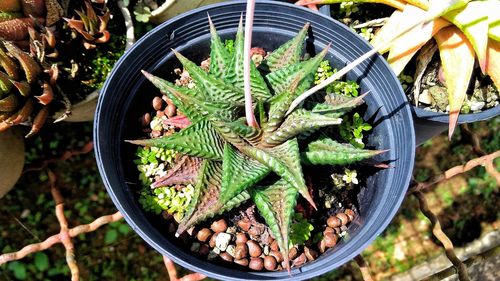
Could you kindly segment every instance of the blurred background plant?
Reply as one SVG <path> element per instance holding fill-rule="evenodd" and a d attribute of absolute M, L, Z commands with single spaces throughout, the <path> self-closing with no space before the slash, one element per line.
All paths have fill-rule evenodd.
<path fill-rule="evenodd" d="M 387 5 L 397 9 L 387 18 L 374 20 L 368 25 L 361 25 L 361 35 L 371 42 L 374 47 L 383 47 L 381 53 L 389 52 L 387 59 L 396 74 L 401 74 L 413 57 L 416 62 L 409 67 L 414 79 L 411 96 L 416 106 L 420 103 L 427 104 L 428 109 L 450 112 L 449 137 L 453 134 L 461 110 L 467 113 L 477 111 L 498 105 L 498 88 L 500 84 L 500 14 L 494 11 L 500 10 L 500 2 L 495 0 L 477 1 L 466 0 L 462 1 L 420 0 L 361 0 L 357 1 L 335 0 L 299 0 L 296 4 L 306 6 L 322 4 L 331 4 L 340 3 L 340 9 L 347 16 L 357 12 L 361 9 L 360 3 L 378 3 Z M 390 44 L 385 43 L 401 31 L 409 27 L 426 16 L 427 11 L 444 4 L 452 4 L 454 8 L 448 9 L 443 13 L 436 14 L 433 20 L 427 24 L 417 26 Z M 444 95 L 435 88 L 431 90 L 422 89 L 421 84 L 424 74 L 438 49 L 440 62 L 436 67 L 435 76 L 439 78 L 432 82 L 443 88 Z M 382 21 L 382 27 L 373 37 L 366 27 L 379 26 Z M 439 108 L 436 103 L 444 103 L 445 107 Z M 478 61 L 479 68 L 474 67 Z M 489 75 L 485 80 L 484 75 Z M 418 52 L 418 58 L 414 58 Z"/>
<path fill-rule="evenodd" d="M 28 138 L 38 133 L 46 122 L 73 121 L 92 121 L 97 97 L 97 91 L 102 85 L 113 65 L 123 53 L 125 49 L 125 17 L 120 13 L 121 9 L 115 2 L 109 4 L 105 1 L 9 0 L 0 2 L 0 133 L 3 137 L 0 146 L 11 147 L 2 151 L 1 160 L 18 159 L 22 149 L 12 148 L 12 143 L 23 147 L 22 135 Z M 0 196 L 12 187 L 24 162 L 22 159 L 18 165 L 12 165 L 17 169 L 14 173 L 9 165 L 0 165 L 0 178 L 10 178 L 0 182 Z"/>

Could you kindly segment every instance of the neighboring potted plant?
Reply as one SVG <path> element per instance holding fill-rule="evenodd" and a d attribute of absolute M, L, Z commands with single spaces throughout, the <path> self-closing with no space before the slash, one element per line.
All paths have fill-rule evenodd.
<path fill-rule="evenodd" d="M 376 161 L 389 161 L 390 169 L 368 168 L 361 174 L 365 176 L 359 182 L 356 173 L 346 170 L 340 178 L 330 178 L 330 174 L 312 172 L 313 181 L 320 178 L 361 184 L 353 189 L 351 203 L 341 207 L 325 204 L 325 200 L 315 202 L 301 177 L 297 146 L 286 147 L 295 141 L 292 133 L 279 144 L 263 144 L 257 130 L 238 122 L 226 124 L 217 117 L 235 118 L 234 105 L 241 102 L 238 89 L 224 84 L 240 86 L 241 80 L 221 82 L 220 78 L 209 78 L 232 68 L 230 77 L 240 77 L 237 57 L 241 50 L 242 39 L 224 44 L 218 38 L 229 40 L 234 38 L 241 13 L 245 7 L 245 2 L 231 2 L 201 8 L 179 16 L 161 25 L 141 39 L 117 64 L 102 90 L 95 118 L 95 151 L 102 178 L 115 204 L 139 235 L 156 249 L 185 267 L 218 279 L 231 280 L 273 278 L 300 280 L 316 276 L 340 266 L 362 251 L 388 224 L 402 201 L 412 173 L 414 148 L 411 113 L 396 78 L 382 58 L 378 57 L 357 67 L 347 75 L 348 81 L 336 85 L 343 91 L 351 91 L 348 85 L 360 84 L 359 93 L 370 91 L 369 95 L 361 97 L 366 101 L 365 110 L 353 118 L 352 124 L 364 124 L 363 118 L 372 120 L 373 131 L 361 140 L 369 148 L 389 151 L 375 157 Z M 269 96 L 296 83 L 306 86 L 300 81 L 314 73 L 318 76 L 332 70 L 326 65 L 339 68 L 371 49 L 355 34 L 337 22 L 293 5 L 273 2 L 257 2 L 255 14 L 253 40 L 255 56 L 267 56 L 263 50 L 273 51 L 260 68 L 271 72 L 267 78 L 269 89 L 260 75 L 253 69 L 252 86 L 260 85 L 256 99 L 262 98 L 261 113 L 257 119 L 260 125 L 267 115 L 268 123 L 284 129 L 282 133 L 269 129 L 266 134 L 285 135 L 287 121 L 283 122 L 290 95 L 282 94 L 269 105 Z M 267 253 L 262 243 L 245 246 L 253 252 L 247 266 L 254 270 L 280 269 L 279 265 L 265 264 L 279 261 L 277 257 L 267 258 L 272 250 L 280 250 L 282 257 L 288 250 L 286 240 L 290 219 L 303 231 L 311 224 L 306 221 L 315 216 L 319 222 L 313 225 L 334 226 L 352 222 L 340 231 L 348 234 L 334 248 L 327 250 L 320 256 L 315 256 L 307 245 L 298 250 L 302 260 L 293 259 L 290 277 L 286 271 L 287 263 L 281 264 L 281 271 L 256 272 L 220 261 L 207 261 L 212 241 L 220 251 L 211 250 L 225 261 L 234 259 L 228 246 L 234 239 L 250 240 L 265 233 L 277 243 Z M 157 190 L 155 199 L 167 220 L 143 209 L 148 197 L 141 197 L 142 182 L 150 184 L 150 176 L 158 169 L 160 161 L 176 163 L 170 170 L 163 170 L 165 188 Z M 199 219 L 219 213 L 220 209 L 252 196 L 264 219 L 253 213 L 250 203 L 236 222 L 226 215 L 201 224 L 191 233 L 187 232 Z M 249 189 L 272 171 L 276 172 L 278 183 L 268 190 Z M 334 115 L 315 115 L 307 124 L 314 127 L 319 120 L 331 125 L 338 116 L 337 108 L 324 109 Z M 144 138 L 146 132 L 157 138 L 135 142 L 148 145 L 163 143 L 157 148 L 140 149 L 123 141 Z M 171 216 L 187 204 L 191 206 L 180 223 L 179 238 L 175 238 L 176 224 Z M 230 188 L 221 194 L 217 180 L 245 181 L 238 190 Z M 320 55 L 298 63 L 303 39 L 307 33 L 307 53 Z M 335 244 L 338 233 L 322 231 L 318 242 Z M 142 69 L 166 80 L 147 74 L 148 78 L 169 97 L 162 101 L 157 89 L 140 73 Z M 329 208 L 330 215 L 315 213 L 306 201 Z M 287 61 L 285 57 L 299 64 L 289 68 L 274 67 L 270 60 L 277 59 L 276 66 Z M 208 11 L 218 31 L 218 37 L 212 27 L 212 45 L 206 16 Z M 375 155 L 367 150 L 348 146 L 352 155 Z M 300 30 L 305 21 L 311 23 L 293 41 L 289 30 Z M 319 158 L 329 155 L 339 163 L 352 163 L 324 150 Z M 338 145 L 328 140 L 316 147 L 331 149 Z M 309 200 L 299 199 L 301 208 L 293 208 L 298 192 Z M 144 163 L 152 169 L 141 174 L 136 169 Z M 359 104 L 360 98 L 344 98 L 352 106 Z M 285 212 L 266 210 L 282 203 Z M 184 67 L 184 74 L 171 48 L 175 49 Z M 233 145 L 245 137 L 251 145 Z M 287 200 L 274 201 L 273 196 L 280 197 L 292 193 Z M 190 241 L 193 237 L 202 243 L 183 245 L 183 241 Z M 151 122 L 151 112 L 165 120 Z M 332 48 L 322 51 L 331 40 L 335 42 Z M 202 207 L 197 200 L 213 202 Z M 209 196 L 199 186 L 207 184 Z M 181 199 L 187 197 L 193 201 L 189 204 Z M 266 221 L 270 227 L 258 229 Z M 231 59 L 226 59 L 230 50 L 234 52 Z M 196 65 L 208 68 L 210 75 Z M 174 135 L 158 139 L 159 134 Z M 176 156 L 169 148 L 182 152 Z M 177 78 L 179 86 L 170 84 Z M 194 174 L 203 175 L 200 182 Z M 303 216 L 289 217 L 296 212 Z M 201 156 L 197 159 L 182 155 Z M 346 108 L 342 101 L 337 107 Z M 213 98 L 205 101 L 207 93 Z M 214 123 L 222 126 L 214 130 Z M 296 111 L 287 118 L 296 117 Z M 286 47 L 277 48 L 288 41 Z M 369 129 L 368 125 L 356 129 Z M 184 195 L 173 198 L 178 192 Z M 273 113 L 268 115 L 268 105 Z M 223 179 L 216 176 L 220 171 Z"/>
<path fill-rule="evenodd" d="M 413 102 L 415 115 L 423 126 L 433 127 L 440 131 L 442 127 L 433 122 L 449 123 L 449 134 L 450 138 L 457 123 L 468 123 L 488 119 L 500 114 L 498 89 L 500 85 L 500 30 L 498 26 L 499 15 L 493 11 L 500 10 L 500 3 L 496 1 L 369 1 L 359 1 L 360 2 L 379 3 L 388 5 L 397 9 L 371 41 L 375 47 L 380 46 L 400 30 L 421 19 L 430 8 L 443 4 L 451 4 L 451 8 L 442 13 L 435 15 L 435 19 L 427 24 L 416 27 L 400 38 L 382 49 L 381 53 L 389 52 L 387 60 L 397 75 L 401 73 L 412 59 L 418 53 L 415 63 L 410 64 L 414 74 L 410 83 L 415 85 L 408 88 L 409 99 Z M 296 3 L 300 5 L 342 3 L 348 1 L 312 0 L 303 0 Z M 439 58 L 434 54 L 439 52 Z M 444 114 L 449 112 L 449 118 Z M 479 67 L 475 67 L 477 60 Z"/>
<path fill-rule="evenodd" d="M 114 2 L 108 5 L 106 0 L 93 3 L 89 1 L 65 1 L 61 4 L 56 0 L 11 0 L 0 3 L 0 58 L 1 62 L 0 75 L 0 134 L 4 134 L 0 146 L 9 146 L 7 139 L 17 138 L 16 144 L 21 145 L 23 128 L 17 125 L 24 125 L 30 128 L 25 137 L 34 136 L 48 120 L 81 122 L 93 120 L 97 96 L 97 92 L 114 62 L 121 56 L 130 36 L 125 39 L 126 22 L 132 20 L 120 4 Z M 13 186 L 20 174 L 8 170 L 6 165 L 0 169 L 1 177 L 14 179 L 9 181 L 2 181 L 0 189 L 7 191 Z M 23 149 L 4 149 L 2 157 L 6 159 L 25 158 L 17 155 Z M 14 161 L 20 164 L 18 169 L 22 169 L 24 161 Z M 17 126 L 16 133 L 10 131 L 4 132 Z"/>

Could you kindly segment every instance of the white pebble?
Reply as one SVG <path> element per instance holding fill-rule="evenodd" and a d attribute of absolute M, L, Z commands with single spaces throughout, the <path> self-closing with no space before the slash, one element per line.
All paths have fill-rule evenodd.
<path fill-rule="evenodd" d="M 227 248 L 231 239 L 231 235 L 227 233 L 222 232 L 217 235 L 215 243 L 216 244 L 216 248 L 220 249 L 221 251 L 225 251 Z"/>

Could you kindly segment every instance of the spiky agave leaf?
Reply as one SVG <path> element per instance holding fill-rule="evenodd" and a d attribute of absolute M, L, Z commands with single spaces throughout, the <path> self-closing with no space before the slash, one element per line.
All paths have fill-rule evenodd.
<path fill-rule="evenodd" d="M 301 154 L 302 163 L 306 165 L 346 165 L 361 161 L 375 156 L 381 153 L 385 152 L 385 150 L 370 150 L 357 148 L 349 144 L 341 144 L 329 138 L 322 138 L 308 144 L 305 150 Z"/>
<path fill-rule="evenodd" d="M 304 42 L 308 31 L 311 24 L 307 23 L 304 26 L 296 36 L 275 50 L 263 61 L 259 67 L 269 71 L 275 71 L 282 68 L 299 62 L 303 51 Z"/>
<path fill-rule="evenodd" d="M 349 97 L 341 95 L 333 94 L 334 93 L 325 95 L 325 103 L 316 103 L 313 107 L 311 111 L 314 113 L 316 113 L 331 117 L 340 117 L 354 108 L 362 104 L 364 97 L 369 93 L 366 93 L 357 97 Z"/>
<path fill-rule="evenodd" d="M 298 196 L 297 190 L 288 182 L 282 179 L 269 186 L 262 187 L 258 187 L 251 189 L 251 196 L 257 207 L 260 213 L 270 228 L 275 238 L 279 245 L 280 251 L 284 259 L 285 265 L 287 270 L 290 271 L 289 258 L 288 259 L 289 245 L 289 237 L 291 221 Z"/>
<path fill-rule="evenodd" d="M 153 146 L 176 150 L 177 151 L 194 157 L 198 157 L 216 160 L 221 160 L 223 156 L 224 141 L 218 134 L 209 121 L 202 120 L 192 124 L 188 127 L 173 135 L 156 138 L 141 140 L 132 140 L 128 142 L 138 145 L 147 146 Z"/>
<path fill-rule="evenodd" d="M 229 64 L 226 68 L 224 75 L 224 80 L 239 89 L 243 89 L 244 85 L 243 71 L 244 55 L 244 39 L 242 19 L 241 17 L 235 41 L 235 47 L 234 52 Z M 250 66 L 250 72 L 251 92 L 253 97 L 257 100 L 265 101 L 271 97 L 271 95 L 264 80 L 252 60 Z M 243 91 L 241 91 L 242 96 L 244 101 Z"/>
<path fill-rule="evenodd" d="M 205 160 L 200 169 L 200 175 L 197 184 L 195 188 L 195 192 L 191 200 L 187 210 L 179 225 L 176 235 L 179 235 L 196 224 L 206 219 L 229 210 L 239 205 L 250 198 L 249 194 L 245 191 L 235 196 L 230 200 L 224 204 L 221 204 L 219 200 L 220 197 L 222 177 L 222 163 L 210 160 Z"/>
<path fill-rule="evenodd" d="M 463 33 L 456 26 L 450 26 L 437 33 L 435 37 L 440 53 L 441 62 L 444 72 L 450 108 L 449 133 L 450 140 L 458 120 L 458 116 L 467 92 L 475 61 L 473 48 Z"/>
<path fill-rule="evenodd" d="M 209 73 L 216 77 L 223 78 L 224 73 L 230 62 L 231 57 L 229 53 L 222 42 L 209 15 L 208 18 L 210 27 L 211 39 L 210 67 Z"/>
<path fill-rule="evenodd" d="M 198 173 L 201 167 L 203 159 L 197 157 L 193 157 L 184 155 L 179 160 L 171 169 L 169 169 L 167 174 L 163 177 L 154 182 L 152 186 L 157 187 L 167 186 L 181 184 L 186 185 L 190 184 L 195 185 L 197 182 L 198 177 Z"/>

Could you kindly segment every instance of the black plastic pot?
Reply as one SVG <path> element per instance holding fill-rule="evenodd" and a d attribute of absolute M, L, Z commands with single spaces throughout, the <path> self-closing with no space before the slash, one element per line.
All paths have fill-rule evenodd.
<path fill-rule="evenodd" d="M 443 132 L 448 129 L 449 119 L 448 113 L 434 112 L 413 106 L 412 107 L 414 120 L 416 139 L 416 144 L 419 145 L 431 138 Z M 458 124 L 470 123 L 487 120 L 500 115 L 500 105 L 477 113 L 465 114 L 460 114 L 458 120 Z"/>
<path fill-rule="evenodd" d="M 170 80 L 174 77 L 173 69 L 180 66 L 169 48 L 174 48 L 192 60 L 199 62 L 208 56 L 210 36 L 207 20 L 207 11 L 223 38 L 234 38 L 240 14 L 245 10 L 245 2 L 229 2 L 201 8 L 179 16 L 159 26 L 139 40 L 118 62 L 104 86 L 99 99 L 94 125 L 95 153 L 102 178 L 114 203 L 134 230 L 155 249 L 182 266 L 217 279 L 228 280 L 262 280 L 267 279 L 302 280 L 323 274 L 340 266 L 355 257 L 385 229 L 397 211 L 405 195 L 412 173 L 415 149 L 413 124 L 410 107 L 395 76 L 383 58 L 375 57 L 350 72 L 347 79 L 359 80 L 361 92 L 372 91 L 366 98 L 367 108 L 365 117 L 374 119 L 374 130 L 368 138 L 368 145 L 377 149 L 391 149 L 376 160 L 390 161 L 391 168 L 374 172 L 358 195 L 360 214 L 348 229 L 349 237 L 314 261 L 292 271 L 291 277 L 285 272 L 250 272 L 228 267 L 223 264 L 209 262 L 180 247 L 179 243 L 167 234 L 166 222 L 160 218 L 145 213 L 137 202 L 138 173 L 132 161 L 136 147 L 123 141 L 142 136 L 138 119 L 140 115 L 150 109 L 150 100 L 159 92 L 139 72 L 143 69 Z M 307 21 L 312 25 L 307 44 L 307 52 L 316 53 L 329 43 L 333 43 L 327 57 L 337 69 L 370 49 L 370 45 L 340 23 L 322 15 L 294 5 L 267 1 L 257 3 L 254 27 L 254 45 L 272 50 L 295 35 Z"/>

